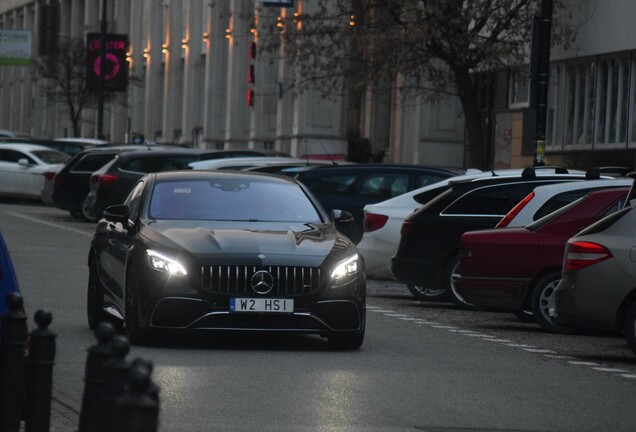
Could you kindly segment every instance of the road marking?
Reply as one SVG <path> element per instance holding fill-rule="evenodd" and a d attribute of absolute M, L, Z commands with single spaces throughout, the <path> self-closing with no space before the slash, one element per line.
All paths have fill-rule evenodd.
<path fill-rule="evenodd" d="M 92 237 L 92 233 L 88 233 L 84 231 L 74 228 L 68 227 L 54 223 L 42 220 L 34 217 L 11 211 L 5 211 L 3 212 L 13 216 L 24 219 L 44 225 L 68 231 L 90 237 Z"/>
<path fill-rule="evenodd" d="M 535 353 L 552 354 L 556 354 L 556 352 L 548 349 L 544 349 L 528 348 L 521 348 L 525 351 Z"/>
<path fill-rule="evenodd" d="M 568 363 L 575 365 L 588 366 L 593 367 L 591 366 L 596 366 L 600 367 L 601 366 L 600 364 L 595 362 L 577 361 L 568 361 Z"/>
<path fill-rule="evenodd" d="M 622 369 L 617 368 L 601 367 L 592 367 L 592 369 L 597 370 L 602 372 L 617 373 L 627 373 L 627 371 Z"/>

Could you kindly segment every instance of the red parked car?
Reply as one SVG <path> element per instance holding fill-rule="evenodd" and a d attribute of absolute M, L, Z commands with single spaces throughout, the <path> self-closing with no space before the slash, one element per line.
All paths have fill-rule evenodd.
<path fill-rule="evenodd" d="M 522 319 L 532 316 L 544 328 L 553 332 L 565 332 L 570 329 L 559 324 L 554 313 L 554 291 L 560 279 L 565 247 L 568 240 L 583 228 L 603 217 L 622 208 L 629 188 L 616 188 L 591 192 L 568 205 L 522 228 L 510 228 L 473 231 L 463 234 L 460 244 L 460 275 L 455 285 L 458 294 L 473 305 L 514 313 Z"/>

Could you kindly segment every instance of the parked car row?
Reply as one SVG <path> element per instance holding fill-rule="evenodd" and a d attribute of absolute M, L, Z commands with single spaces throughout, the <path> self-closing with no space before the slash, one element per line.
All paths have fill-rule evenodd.
<path fill-rule="evenodd" d="M 521 172 L 503 171 L 457 176 L 374 205 L 365 206 L 364 234 L 357 248 L 366 261 L 368 276 L 386 277 L 388 252 L 392 250 L 391 235 L 399 241 L 390 261 L 391 276 L 405 283 L 416 299 L 454 302 L 459 308 L 498 310 L 513 313 L 524 321 L 536 321 L 544 330 L 560 333 L 578 332 L 582 327 L 623 332 L 631 349 L 636 353 L 636 242 L 632 234 L 636 229 L 636 212 L 632 212 L 636 189 L 633 179 L 599 175 L 599 169 L 589 172 L 543 169 L 528 169 Z M 614 175 L 620 176 L 625 171 L 617 171 Z"/>

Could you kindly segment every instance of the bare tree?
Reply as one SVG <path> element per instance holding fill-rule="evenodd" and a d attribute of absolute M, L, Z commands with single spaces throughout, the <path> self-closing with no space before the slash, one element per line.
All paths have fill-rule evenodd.
<path fill-rule="evenodd" d="M 301 79 L 296 81 L 298 91 L 311 87 L 318 88 L 325 94 L 339 93 L 346 81 L 349 91 L 361 91 L 377 84 L 379 77 L 388 77 L 403 93 L 424 95 L 431 101 L 447 96 L 456 96 L 460 100 L 464 117 L 470 166 L 486 168 L 488 164 L 486 143 L 478 107 L 479 84 L 478 76 L 483 73 L 516 67 L 528 61 L 533 16 L 537 14 L 538 0 L 353 0 L 347 1 L 315 0 L 311 6 L 306 2 L 305 10 L 272 24 L 281 30 L 279 36 L 259 38 L 261 49 L 270 52 L 281 52 L 294 64 Z M 553 26 L 552 37 L 553 44 L 568 45 L 573 39 L 574 31 L 566 26 Z M 554 0 L 555 23 L 565 10 L 564 0 Z"/>
<path fill-rule="evenodd" d="M 34 77 L 47 101 L 51 103 L 61 103 L 66 107 L 73 130 L 73 136 L 79 136 L 81 132 L 82 112 L 86 107 L 95 102 L 96 95 L 87 88 L 85 67 L 86 61 L 86 53 L 84 41 L 79 38 L 60 40 L 58 53 L 38 58 L 34 63 Z"/>

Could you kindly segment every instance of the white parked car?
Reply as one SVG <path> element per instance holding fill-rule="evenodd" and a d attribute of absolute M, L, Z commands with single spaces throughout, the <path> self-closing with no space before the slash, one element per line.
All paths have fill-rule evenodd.
<path fill-rule="evenodd" d="M 630 187 L 634 180 L 627 178 L 604 178 L 597 180 L 591 180 L 580 182 L 566 182 L 537 187 L 513 208 L 508 213 L 497 225 L 496 228 L 515 227 L 523 227 L 570 203 L 594 190 L 617 187 Z"/>
<path fill-rule="evenodd" d="M 60 169 L 69 158 L 67 154 L 40 145 L 20 143 L 0 143 L 0 196 L 40 200 L 44 183 L 44 173 L 50 170 Z"/>
<path fill-rule="evenodd" d="M 364 257 L 368 276 L 373 278 L 394 279 L 391 269 L 391 258 L 396 252 L 400 239 L 400 231 L 402 224 L 407 216 L 449 187 L 450 182 L 466 180 L 482 177 L 514 175 L 520 175 L 523 169 L 505 169 L 499 170 L 479 172 L 469 171 L 464 175 L 456 176 L 406 193 L 388 200 L 378 203 L 364 206 L 364 232 L 361 240 L 357 246 L 360 254 Z M 584 171 L 576 170 L 567 170 L 571 173 L 585 174 Z M 536 169 L 554 170 L 550 166 Z"/>

